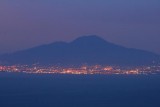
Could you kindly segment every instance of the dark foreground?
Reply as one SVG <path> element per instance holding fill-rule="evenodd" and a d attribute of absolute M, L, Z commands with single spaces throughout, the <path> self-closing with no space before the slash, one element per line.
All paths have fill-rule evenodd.
<path fill-rule="evenodd" d="M 137 75 L 133 76 L 121 75 L 51 75 L 29 74 L 22 74 L 4 73 L 0 73 L 0 107 L 160 107 L 160 75 Z"/>

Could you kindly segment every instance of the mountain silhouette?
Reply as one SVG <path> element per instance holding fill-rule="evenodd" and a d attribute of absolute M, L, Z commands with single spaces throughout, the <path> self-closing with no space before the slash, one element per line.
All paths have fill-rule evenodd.
<path fill-rule="evenodd" d="M 92 65 L 92 64 L 113 65 L 143 65 L 155 63 L 159 61 L 160 56 L 151 52 L 136 49 L 128 48 L 121 46 L 108 42 L 101 38 L 97 36 L 82 36 L 69 43 L 63 42 L 55 42 L 51 44 L 39 46 L 37 47 L 21 51 L 16 52 L 11 54 L 7 54 L 0 56 L 0 61 L 3 65 L 3 63 L 8 64 L 31 64 L 38 63 L 44 65 L 50 64 L 71 65 L 76 65 L 87 64 Z"/>

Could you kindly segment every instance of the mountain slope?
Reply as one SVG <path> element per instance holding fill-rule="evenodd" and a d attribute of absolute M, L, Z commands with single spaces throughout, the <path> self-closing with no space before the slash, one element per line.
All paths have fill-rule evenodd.
<path fill-rule="evenodd" d="M 83 36 L 69 43 L 61 42 L 57 42 L 50 44 L 37 47 L 22 51 L 17 52 L 12 54 L 4 55 L 0 57 L 0 61 L 3 63 L 14 64 L 30 64 L 37 63 L 37 62 L 41 64 L 56 64 L 69 65 L 90 64 L 100 64 L 129 65 L 141 65 L 150 64 L 154 61 L 159 61 L 160 56 L 150 52 L 134 49 L 127 48 L 117 45 L 110 43 L 101 38 L 97 36 Z"/>

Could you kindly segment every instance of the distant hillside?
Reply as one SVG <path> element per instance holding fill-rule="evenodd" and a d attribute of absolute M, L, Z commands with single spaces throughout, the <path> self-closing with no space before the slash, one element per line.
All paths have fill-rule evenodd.
<path fill-rule="evenodd" d="M 12 54 L 7 54 L 0 56 L 0 62 L 4 64 L 4 63 L 9 64 L 31 64 L 35 63 L 46 64 L 56 64 L 69 65 L 90 64 L 100 64 L 107 65 L 105 64 L 114 65 L 142 65 L 151 64 L 154 62 L 158 62 L 160 57 L 160 56 L 151 52 L 136 49 L 126 48 L 122 46 L 116 45 L 112 43 L 108 42 L 101 38 L 97 36 L 82 36 L 73 41 L 69 43 L 63 42 L 56 42 L 51 44 L 45 45 L 17 52 L 16 52 Z"/>

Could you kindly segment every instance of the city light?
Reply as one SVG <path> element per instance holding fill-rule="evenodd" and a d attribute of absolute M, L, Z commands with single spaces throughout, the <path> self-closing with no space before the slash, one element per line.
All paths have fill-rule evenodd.
<path fill-rule="evenodd" d="M 12 72 L 16 73 L 18 72 L 25 73 L 42 74 L 78 74 L 84 75 L 98 74 L 110 75 L 108 74 L 125 74 L 130 75 L 147 74 L 160 74 L 160 66 L 146 66 L 130 67 L 112 66 L 105 66 L 97 65 L 89 66 L 71 67 L 53 66 L 46 66 L 34 65 L 30 66 L 26 65 L 15 65 L 11 66 L 0 66 L 0 72 Z"/>

